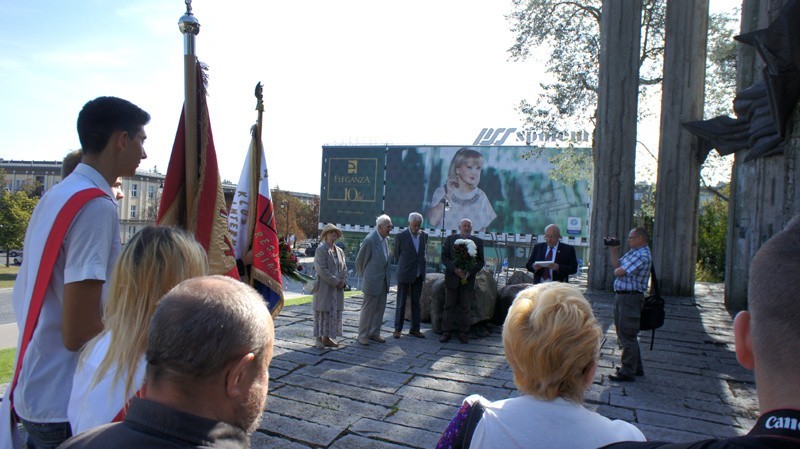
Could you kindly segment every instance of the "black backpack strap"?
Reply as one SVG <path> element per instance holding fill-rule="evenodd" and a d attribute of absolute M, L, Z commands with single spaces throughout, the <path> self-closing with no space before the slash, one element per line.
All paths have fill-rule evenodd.
<path fill-rule="evenodd" d="M 655 293 L 655 295 L 660 297 L 660 290 L 657 279 L 655 270 L 654 265 L 651 260 L 651 268 L 652 286 L 651 290 Z M 652 351 L 654 343 L 656 329 L 652 329 L 651 334 L 651 339 L 650 346 L 649 350 Z"/>
<path fill-rule="evenodd" d="M 655 329 L 652 329 L 650 347 L 650 351 L 654 350 L 653 349 L 655 334 Z"/>
<path fill-rule="evenodd" d="M 651 276 L 652 280 L 651 284 L 651 292 L 653 292 L 658 296 L 660 296 L 660 289 L 658 283 L 654 266 L 651 261 Z"/>
<path fill-rule="evenodd" d="M 480 400 L 473 403 L 465 424 L 463 443 L 461 447 L 465 449 L 469 448 L 476 426 L 484 414 L 485 408 Z"/>

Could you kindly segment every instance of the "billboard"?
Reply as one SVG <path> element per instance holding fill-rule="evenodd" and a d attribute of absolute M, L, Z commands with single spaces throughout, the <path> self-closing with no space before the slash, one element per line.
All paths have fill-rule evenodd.
<path fill-rule="evenodd" d="M 383 205 L 385 160 L 386 152 L 384 148 L 344 147 L 335 150 L 323 149 L 323 157 L 320 196 L 320 221 L 324 223 L 361 224 L 373 225 L 376 217 L 382 213 Z"/>
<path fill-rule="evenodd" d="M 560 149 L 541 149 L 526 159 L 522 156 L 532 152 L 529 146 L 383 146 L 379 147 L 323 147 L 323 187 L 320 208 L 320 221 L 356 225 L 374 226 L 374 219 L 384 211 L 391 216 L 395 226 L 406 227 L 408 214 L 414 210 L 423 214 L 425 229 L 456 230 L 461 219 L 469 217 L 476 232 L 541 235 L 545 226 L 551 223 L 559 225 L 564 236 L 588 238 L 589 179 L 565 185 L 550 178 L 548 172 L 553 166 L 549 161 Z M 385 178 L 385 186 L 378 185 L 376 198 L 368 208 L 353 199 L 358 197 L 351 194 L 332 193 L 330 177 L 346 168 L 340 159 L 368 158 L 378 164 L 384 161 L 385 173 L 374 177 L 380 183 Z"/>

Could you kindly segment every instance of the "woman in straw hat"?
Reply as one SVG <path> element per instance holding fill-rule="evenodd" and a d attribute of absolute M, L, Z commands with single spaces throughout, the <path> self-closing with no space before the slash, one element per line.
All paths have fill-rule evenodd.
<path fill-rule="evenodd" d="M 334 244 L 342 236 L 342 232 L 333 224 L 328 224 L 323 227 L 320 237 L 321 241 L 315 252 L 314 263 L 317 275 L 317 284 L 313 297 L 315 346 L 321 349 L 325 347 L 335 347 L 339 344 L 330 338 L 342 335 L 342 313 L 344 306 L 344 291 L 347 269 L 343 250 Z"/>

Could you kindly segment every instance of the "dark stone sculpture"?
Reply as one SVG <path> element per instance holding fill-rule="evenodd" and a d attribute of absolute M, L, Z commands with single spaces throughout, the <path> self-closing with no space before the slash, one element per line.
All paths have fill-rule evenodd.
<path fill-rule="evenodd" d="M 800 26 L 800 0 L 790 0 L 783 7 L 777 17 L 767 28 L 736 36 L 737 41 L 754 46 L 764 63 L 763 80 L 737 93 L 734 103 L 734 110 L 737 115 L 736 119 L 726 116 L 719 116 L 708 120 L 683 123 L 683 127 L 700 138 L 703 143 L 697 160 L 702 163 L 711 149 L 716 149 L 722 156 L 749 148 L 744 161 L 782 153 L 785 145 L 787 122 L 800 97 Z"/>

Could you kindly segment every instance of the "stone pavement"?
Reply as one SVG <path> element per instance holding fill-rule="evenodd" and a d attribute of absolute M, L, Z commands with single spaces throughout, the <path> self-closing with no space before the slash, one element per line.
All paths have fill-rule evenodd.
<path fill-rule="evenodd" d="M 432 448 L 465 396 L 476 392 L 493 401 L 517 395 L 509 366 L 504 359 L 500 327 L 494 327 L 488 337 L 471 339 L 469 345 L 452 341 L 442 345 L 429 326 L 423 323 L 424 340 L 408 336 L 393 339 L 394 294 L 389 295 L 383 330 L 388 343 L 362 346 L 355 342 L 361 297 L 347 298 L 344 313 L 344 334 L 337 349 L 317 350 L 313 346 L 313 317 L 310 305 L 285 308 L 276 321 L 275 355 L 270 370 L 270 392 L 258 431 L 252 437 L 253 448 Z M 587 407 L 609 417 L 633 422 L 650 440 L 690 441 L 715 436 L 731 436 L 748 432 L 758 414 L 753 375 L 738 365 L 733 350 L 732 320 L 724 309 L 722 284 L 696 284 L 696 298 L 667 298 L 667 323 L 657 331 L 654 350 L 649 352 L 650 332 L 640 336 L 646 375 L 631 383 L 616 384 L 607 378 L 619 360 L 612 320 L 613 295 L 606 293 L 587 294 L 606 335 L 595 383 L 587 393 Z"/>

